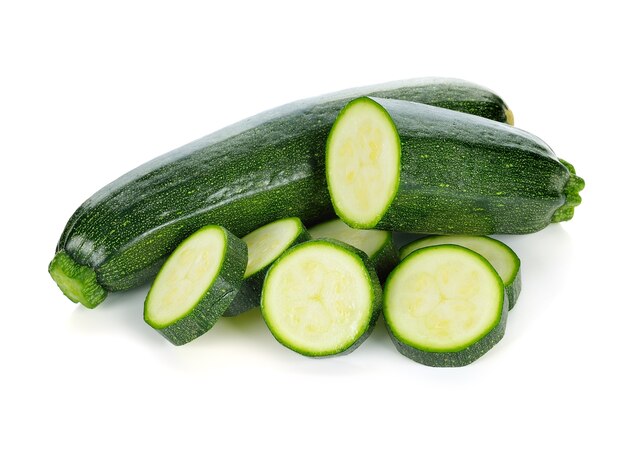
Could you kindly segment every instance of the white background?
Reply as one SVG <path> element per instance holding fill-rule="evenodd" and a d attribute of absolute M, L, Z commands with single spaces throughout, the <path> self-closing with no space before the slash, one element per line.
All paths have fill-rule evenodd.
<path fill-rule="evenodd" d="M 623 209 L 624 119 L 624 24 L 614 2 L 356 2 L 266 2 L 253 2 L 87 2 L 3 2 L 0 8 L 0 149 L 2 153 L 1 202 L 3 232 L 0 385 L 0 449 L 245 449 L 624 449 L 625 322 Z M 517 125 L 542 137 L 562 157 L 573 163 L 588 185 L 573 220 L 532 235 L 503 237 L 522 257 L 523 293 L 511 314 L 505 338 L 487 355 L 466 368 L 439 369 L 422 366 L 396 353 L 381 322 L 373 334 L 353 355 L 323 360 L 308 360 L 278 345 L 256 311 L 220 321 L 208 334 L 183 347 L 173 347 L 141 320 L 145 288 L 112 296 L 93 312 L 65 300 L 46 272 L 65 222 L 81 202 L 106 183 L 147 160 L 247 116 L 296 99 L 359 85 L 430 75 L 459 77 L 490 87 L 504 97 L 515 114 Z"/>

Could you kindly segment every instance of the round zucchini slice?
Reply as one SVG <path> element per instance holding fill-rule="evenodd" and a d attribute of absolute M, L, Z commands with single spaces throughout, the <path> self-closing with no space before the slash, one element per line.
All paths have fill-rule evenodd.
<path fill-rule="evenodd" d="M 513 308 L 516 303 L 521 291 L 521 281 L 520 260 L 514 251 L 505 244 L 495 239 L 485 236 L 448 235 L 444 236 L 431 236 L 419 239 L 403 246 L 400 251 L 400 258 L 404 259 L 408 255 L 415 250 L 430 246 L 442 244 L 455 244 L 472 250 L 480 254 L 488 260 L 500 276 L 504 284 L 505 292 L 508 302 L 508 306 L 509 310 Z"/>
<path fill-rule="evenodd" d="M 335 239 L 341 241 L 357 248 L 366 253 L 374 265 L 380 280 L 383 281 L 389 273 L 399 262 L 399 255 L 390 231 L 358 229 L 352 228 L 339 219 L 335 219 L 319 224 L 309 229 L 312 239 L 326 238 Z"/>
<path fill-rule="evenodd" d="M 248 250 L 248 261 L 241 288 L 225 312 L 223 316 L 234 316 L 259 306 L 264 278 L 267 271 L 273 262 L 289 248 L 299 243 L 309 240 L 311 237 L 299 218 L 291 217 L 278 220 L 265 225 L 246 235 L 241 239 L 246 243 Z"/>
<path fill-rule="evenodd" d="M 334 240 L 313 240 L 295 246 L 289 250 L 274 263 L 268 272 L 264 283 L 261 302 L 261 312 L 270 331 L 281 344 L 303 355 L 314 357 L 330 356 L 352 352 L 369 336 L 381 310 L 382 290 L 373 266 L 365 253 L 347 244 Z"/>
<path fill-rule="evenodd" d="M 479 254 L 464 247 L 446 244 L 416 250 L 406 257 L 390 275 L 385 286 L 383 305 L 384 315 L 391 338 L 399 352 L 415 361 L 429 366 L 448 367 L 464 366 L 476 360 L 494 346 L 504 335 L 508 308 L 504 308 L 504 290 L 502 280 L 489 262 Z"/>
<path fill-rule="evenodd" d="M 247 248 L 245 243 L 220 226 L 210 225 L 199 230 L 184 240 L 169 257 L 157 275 L 144 303 L 144 319 L 147 323 L 175 345 L 185 344 L 208 331 L 231 303 L 241 285 L 247 262 Z"/>

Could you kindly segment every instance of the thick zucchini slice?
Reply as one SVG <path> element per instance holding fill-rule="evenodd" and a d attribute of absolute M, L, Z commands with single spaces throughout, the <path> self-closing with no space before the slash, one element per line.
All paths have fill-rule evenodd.
<path fill-rule="evenodd" d="M 476 360 L 495 345 L 504 335 L 508 309 L 504 304 L 505 300 L 502 280 L 488 261 L 478 253 L 463 247 L 447 244 L 418 249 L 405 258 L 390 275 L 385 286 L 383 306 L 384 315 L 391 338 L 400 353 L 418 362 L 431 366 L 464 366 Z"/>
<path fill-rule="evenodd" d="M 487 89 L 461 80 L 432 78 L 403 81 L 359 88 L 291 103 L 262 113 L 216 132 L 148 162 L 107 185 L 84 202 L 70 218 L 57 244 L 57 252 L 66 256 L 52 261 L 50 272 L 62 291 L 74 301 L 95 307 L 110 291 L 124 290 L 143 284 L 154 276 L 166 258 L 184 238 L 206 224 L 219 224 L 240 237 L 271 221 L 290 216 L 300 217 L 305 224 L 313 224 L 332 217 L 332 207 L 325 181 L 324 162 L 324 147 L 331 127 L 340 110 L 348 101 L 363 95 L 371 95 L 417 101 L 485 116 L 495 120 L 506 121 L 508 109 L 502 99 Z"/>
<path fill-rule="evenodd" d="M 208 331 L 231 303 L 241 285 L 247 262 L 247 248 L 245 243 L 220 226 L 211 225 L 200 229 L 182 242 L 167 260 L 158 274 L 147 296 L 144 307 L 144 320 L 171 342 L 176 345 L 185 344 Z"/>
<path fill-rule="evenodd" d="M 521 291 L 521 282 L 520 259 L 512 249 L 502 242 L 492 238 L 484 236 L 449 235 L 447 236 L 431 236 L 422 238 L 407 244 L 400 249 L 400 258 L 405 259 L 411 252 L 425 247 L 443 244 L 454 244 L 465 247 L 474 251 L 485 257 L 499 274 L 503 282 L 508 303 L 509 310 L 513 308 L 518 298 Z"/>
<path fill-rule="evenodd" d="M 337 215 L 351 227 L 433 234 L 461 234 L 482 235 L 500 233 L 518 234 L 538 231 L 553 222 L 571 219 L 574 205 L 581 203 L 578 193 L 585 183 L 574 174 L 572 167 L 562 163 L 545 143 L 529 133 L 483 118 L 412 102 L 364 97 L 350 102 L 339 114 L 327 140 L 326 175 L 332 202 Z"/>
<path fill-rule="evenodd" d="M 260 228 L 243 237 L 242 240 L 246 243 L 248 250 L 248 261 L 241 288 L 225 312 L 223 316 L 234 316 L 259 306 L 264 278 L 267 271 L 273 262 L 290 247 L 310 239 L 311 237 L 300 220 L 292 217 L 275 221 Z"/>
<path fill-rule="evenodd" d="M 388 231 L 355 229 L 350 227 L 339 219 L 334 219 L 317 225 L 309 229 L 309 231 L 313 239 L 326 238 L 335 239 L 346 243 L 357 248 L 366 253 L 374 265 L 380 280 L 383 281 L 389 273 L 399 263 L 399 256 L 398 251 L 393 241 L 392 233 Z"/>
<path fill-rule="evenodd" d="M 263 288 L 261 304 L 261 312 L 270 331 L 281 344 L 303 355 L 314 357 L 321 357 L 349 353 L 358 347 L 371 332 L 379 315 L 381 304 L 382 290 L 373 266 L 365 253 L 344 243 L 334 240 L 312 240 L 293 247 L 277 260 L 268 271 Z"/>

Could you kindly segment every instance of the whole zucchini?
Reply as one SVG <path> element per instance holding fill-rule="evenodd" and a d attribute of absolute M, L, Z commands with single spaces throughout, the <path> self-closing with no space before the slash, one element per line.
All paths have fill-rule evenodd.
<path fill-rule="evenodd" d="M 90 308 L 99 304 L 109 291 L 125 290 L 141 284 L 153 277 L 166 258 L 184 238 L 206 224 L 215 224 L 225 227 L 240 237 L 269 222 L 288 216 L 300 217 L 305 223 L 318 222 L 331 216 L 333 211 L 325 181 L 324 152 L 327 135 L 339 111 L 349 100 L 365 95 L 418 101 L 479 115 L 502 122 L 511 121 L 512 115 L 503 101 L 495 94 L 474 84 L 452 79 L 418 79 L 354 89 L 293 103 L 256 115 L 161 156 L 133 170 L 101 189 L 79 207 L 66 225 L 49 268 L 50 274 L 67 297 Z"/>

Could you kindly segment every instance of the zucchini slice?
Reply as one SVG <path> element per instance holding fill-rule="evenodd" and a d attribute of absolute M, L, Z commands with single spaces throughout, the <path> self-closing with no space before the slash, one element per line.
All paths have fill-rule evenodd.
<path fill-rule="evenodd" d="M 277 260 L 268 271 L 262 291 L 261 312 L 270 331 L 281 344 L 303 355 L 314 357 L 321 357 L 349 353 L 358 347 L 370 334 L 379 315 L 381 307 L 382 289 L 373 266 L 365 253 L 347 244 L 334 240 L 312 240 L 293 247 Z"/>
<path fill-rule="evenodd" d="M 257 229 L 242 238 L 248 249 L 248 261 L 241 288 L 225 312 L 223 316 L 234 316 L 259 306 L 264 278 L 267 271 L 273 262 L 290 247 L 310 239 L 311 237 L 298 217 L 292 217 L 275 221 Z"/>
<path fill-rule="evenodd" d="M 513 308 L 516 303 L 521 291 L 521 282 L 520 259 L 512 249 L 500 241 L 486 236 L 474 236 L 454 235 L 452 236 L 431 236 L 422 238 L 407 244 L 400 249 L 400 258 L 403 259 L 415 250 L 430 246 L 442 244 L 455 244 L 472 250 L 478 253 L 487 259 L 500 276 L 503 282 L 508 303 L 509 310 Z"/>
<path fill-rule="evenodd" d="M 527 132 L 493 121 L 462 113 L 408 101 L 362 97 L 348 103 L 339 114 L 328 137 L 326 152 L 326 174 L 329 191 L 335 212 L 345 223 L 355 228 L 388 230 L 440 235 L 453 234 L 475 235 L 531 233 L 544 228 L 552 222 L 571 219 L 575 206 L 582 202 L 578 193 L 584 186 L 583 180 L 575 174 L 572 167 L 561 161 L 543 141 Z"/>
<path fill-rule="evenodd" d="M 418 249 L 407 256 L 390 275 L 385 286 L 383 305 L 384 315 L 391 338 L 399 352 L 417 362 L 427 365 L 453 367 L 466 365 L 476 360 L 495 345 L 504 335 L 508 308 L 504 308 L 504 290 L 502 280 L 488 261 L 478 253 L 457 245 L 446 244 Z"/>
<path fill-rule="evenodd" d="M 144 307 L 144 319 L 147 323 L 175 345 L 185 344 L 208 331 L 231 303 L 241 285 L 247 262 L 247 248 L 245 243 L 220 226 L 211 225 L 202 228 L 184 240 L 169 257 L 159 272 L 147 296 Z"/>
<path fill-rule="evenodd" d="M 389 231 L 356 229 L 350 227 L 339 219 L 335 219 L 319 224 L 309 229 L 312 239 L 326 238 L 335 239 L 346 243 L 357 248 L 366 253 L 374 265 L 380 280 L 383 281 L 389 273 L 399 262 L 399 254 L 393 240 L 392 233 Z"/>

